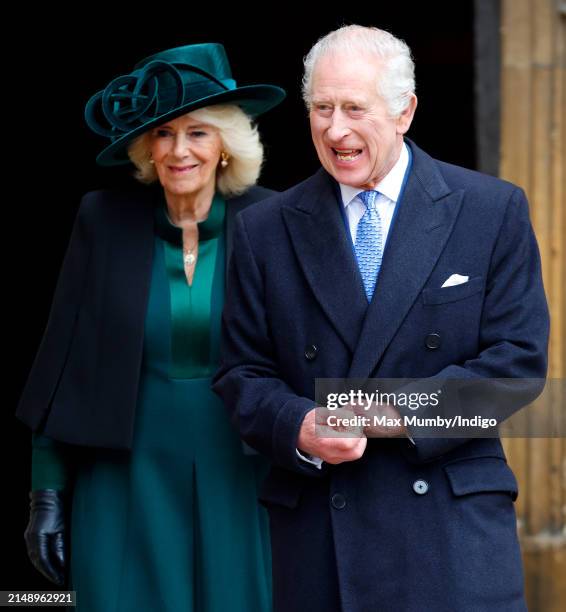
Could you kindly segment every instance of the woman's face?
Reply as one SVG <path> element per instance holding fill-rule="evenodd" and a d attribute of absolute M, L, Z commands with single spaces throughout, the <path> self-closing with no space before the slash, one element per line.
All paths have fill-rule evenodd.
<path fill-rule="evenodd" d="M 167 194 L 177 196 L 195 196 L 204 192 L 214 193 L 215 187 L 216 172 L 222 149 L 222 142 L 217 128 L 197 120 L 188 113 L 151 130 L 150 135 L 150 152 L 161 184 Z"/>

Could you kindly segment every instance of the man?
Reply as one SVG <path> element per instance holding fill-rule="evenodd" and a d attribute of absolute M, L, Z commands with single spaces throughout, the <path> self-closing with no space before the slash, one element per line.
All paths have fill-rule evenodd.
<path fill-rule="evenodd" d="M 545 376 L 548 321 L 538 253 L 523 192 L 512 184 L 434 160 L 404 137 L 415 113 L 414 70 L 408 46 L 385 31 L 350 25 L 321 38 L 305 59 L 304 94 L 309 111 L 312 138 L 323 169 L 302 183 L 242 213 L 238 218 L 224 319 L 223 363 L 215 383 L 245 441 L 274 462 L 261 494 L 271 519 L 275 610 L 279 612 L 461 612 L 525 610 L 522 572 L 513 507 L 517 486 L 498 438 L 417 437 L 402 422 L 378 427 L 353 426 L 351 437 L 326 436 L 331 424 L 315 429 L 315 378 L 539 378 Z M 389 416 L 399 416 L 394 406 L 386 406 Z"/>

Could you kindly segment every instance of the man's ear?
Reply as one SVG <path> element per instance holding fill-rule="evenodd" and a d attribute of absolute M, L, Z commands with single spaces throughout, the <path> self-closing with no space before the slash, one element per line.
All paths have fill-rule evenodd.
<path fill-rule="evenodd" d="M 412 122 L 417 105 L 417 98 L 415 94 L 411 94 L 410 98 L 409 103 L 405 109 L 400 114 L 397 119 L 397 133 L 401 135 L 405 134 L 408 130 Z"/>

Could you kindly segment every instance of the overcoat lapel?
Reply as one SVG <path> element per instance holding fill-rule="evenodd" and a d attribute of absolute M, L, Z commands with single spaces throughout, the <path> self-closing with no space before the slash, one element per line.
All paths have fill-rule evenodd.
<path fill-rule="evenodd" d="M 338 333 L 350 350 L 354 353 L 367 307 L 367 302 L 358 268 L 338 206 L 333 181 L 327 173 L 322 169 L 307 182 L 299 199 L 294 205 L 283 207 L 282 212 L 292 244 L 303 272 L 318 302 Z"/>
<path fill-rule="evenodd" d="M 432 271 L 450 235 L 460 210 L 463 191 L 450 191 L 433 160 L 413 144 L 409 143 L 413 153 L 413 165 L 391 233 L 388 239 L 378 280 L 372 301 L 369 305 L 348 376 L 354 378 L 365 378 L 371 376 L 383 354 L 418 296 Z"/>

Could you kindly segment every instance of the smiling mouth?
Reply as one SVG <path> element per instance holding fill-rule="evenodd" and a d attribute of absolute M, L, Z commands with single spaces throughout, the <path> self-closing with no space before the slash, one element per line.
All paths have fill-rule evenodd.
<path fill-rule="evenodd" d="M 339 161 L 346 161 L 346 162 L 355 160 L 362 153 L 362 149 L 341 149 L 331 148 Z"/>
<path fill-rule="evenodd" d="M 186 172 L 193 169 L 197 167 L 197 164 L 193 165 L 189 165 L 181 167 L 179 167 L 169 166 L 169 170 L 174 173 L 181 173 Z"/>

